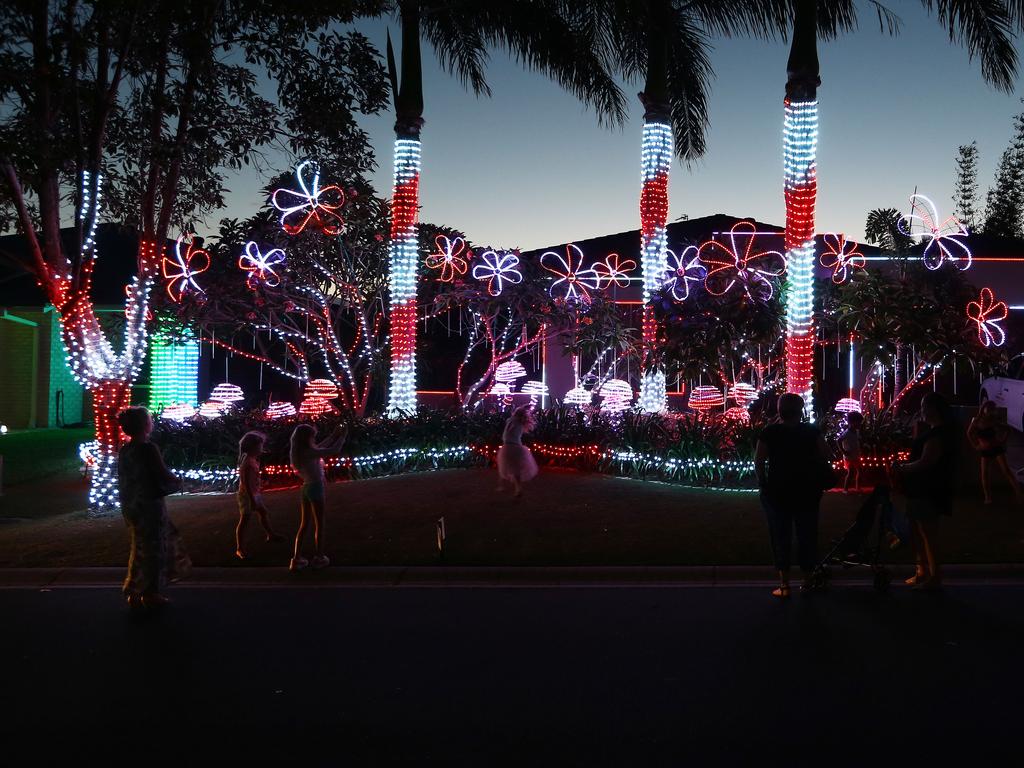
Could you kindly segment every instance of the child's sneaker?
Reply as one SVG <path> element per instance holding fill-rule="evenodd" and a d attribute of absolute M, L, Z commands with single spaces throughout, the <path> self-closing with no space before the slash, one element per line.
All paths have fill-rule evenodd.
<path fill-rule="evenodd" d="M 293 572 L 297 572 L 305 569 L 309 565 L 309 561 L 305 558 L 300 556 L 301 557 L 293 557 L 290 562 L 289 566 L 289 570 Z"/>
<path fill-rule="evenodd" d="M 327 567 L 330 563 L 329 558 L 325 555 L 317 555 L 311 560 L 313 569 L 321 569 Z"/>

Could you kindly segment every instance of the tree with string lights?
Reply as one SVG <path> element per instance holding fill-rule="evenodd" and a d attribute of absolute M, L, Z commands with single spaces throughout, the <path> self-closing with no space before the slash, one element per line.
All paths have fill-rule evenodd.
<path fill-rule="evenodd" d="M 361 34 L 336 32 L 331 25 L 352 20 L 355 13 L 374 4 L 363 2 L 306 3 L 301 14 L 258 0 L 234 2 L 120 2 L 113 0 L 51 2 L 13 2 L 0 5 L 0 113 L 0 203 L 29 245 L 21 266 L 33 273 L 60 319 L 62 339 L 73 374 L 91 392 L 96 428 L 90 508 L 105 511 L 117 506 L 116 461 L 121 435 L 114 416 L 126 405 L 146 352 L 146 323 L 153 286 L 170 279 L 180 295 L 203 290 L 196 276 L 203 258 L 189 225 L 222 205 L 227 174 L 246 167 L 266 168 L 265 150 L 283 148 L 307 156 L 332 151 L 352 155 L 368 171 L 373 158 L 352 113 L 379 111 L 387 95 L 380 58 Z M 128 288 L 123 338 L 118 343 L 106 334 L 92 305 L 91 282 L 97 254 L 93 234 L 100 218 L 131 225 L 138 229 L 137 274 Z M 275 103 L 261 96 L 264 78 L 277 86 Z M 177 239 L 178 249 L 165 249 L 168 239 Z M 60 229 L 70 219 L 70 234 Z"/>

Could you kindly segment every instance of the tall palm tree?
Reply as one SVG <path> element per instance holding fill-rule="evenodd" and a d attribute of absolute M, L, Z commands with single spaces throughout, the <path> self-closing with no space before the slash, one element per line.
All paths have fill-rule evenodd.
<path fill-rule="evenodd" d="M 788 19 L 780 0 L 732 0 L 723 3 L 706 0 L 597 0 L 586 4 L 590 11 L 587 21 L 627 79 L 644 79 L 644 90 L 638 95 L 645 109 L 641 151 L 641 258 L 644 292 L 643 340 L 647 349 L 656 342 L 657 327 L 649 301 L 653 293 L 661 287 L 666 269 L 666 228 L 668 209 L 668 183 L 673 155 L 689 163 L 703 155 L 708 124 L 707 96 L 712 73 L 708 43 L 713 36 L 749 35 L 767 37 L 786 32 Z M 645 363 L 639 405 L 645 411 L 658 412 L 666 408 L 665 374 Z"/>
<path fill-rule="evenodd" d="M 585 102 L 593 106 L 602 120 L 618 124 L 625 120 L 624 97 L 603 60 L 572 19 L 571 5 L 555 0 L 506 0 L 500 3 L 475 0 L 393 0 L 385 6 L 401 27 L 401 76 L 400 80 L 389 35 L 388 58 L 396 114 L 389 275 L 390 300 L 391 366 L 388 413 L 411 412 L 416 408 L 415 374 L 418 193 L 424 104 L 420 44 L 422 36 L 433 46 L 442 65 L 478 95 L 490 95 L 484 72 L 489 50 L 502 47 L 529 68 L 543 72 Z"/>
<path fill-rule="evenodd" d="M 828 40 L 857 27 L 857 0 L 781 0 L 792 15 L 793 32 L 787 70 L 783 155 L 785 178 L 786 224 L 785 245 L 789 264 L 786 354 L 787 390 L 804 396 L 809 411 L 813 411 L 814 289 L 813 280 L 816 188 L 817 91 L 820 84 L 817 37 Z M 1016 74 L 1017 59 L 1013 43 L 1013 28 L 1024 22 L 1024 3 L 1018 0 L 921 0 L 922 4 L 948 31 L 951 41 L 965 45 L 970 56 L 980 58 L 983 77 L 1000 90 L 1010 91 Z M 895 35 L 899 30 L 899 18 L 879 2 L 866 0 L 877 12 L 880 27 Z"/>

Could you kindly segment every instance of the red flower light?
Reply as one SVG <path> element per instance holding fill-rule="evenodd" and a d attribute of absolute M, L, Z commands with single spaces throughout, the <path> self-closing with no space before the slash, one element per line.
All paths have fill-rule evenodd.
<path fill-rule="evenodd" d="M 281 212 L 280 223 L 284 231 L 290 235 L 297 235 L 310 226 L 329 236 L 340 234 L 344 228 L 344 221 L 338 212 L 344 206 L 345 194 L 338 185 L 319 186 L 319 168 L 311 161 L 305 161 L 297 167 L 295 173 L 301 192 L 285 188 L 280 188 L 274 191 L 271 200 L 274 207 Z M 304 172 L 307 166 L 312 166 L 313 172 L 311 184 L 307 185 Z"/>
<path fill-rule="evenodd" d="M 708 267 L 705 286 L 709 293 L 716 296 L 722 296 L 738 285 L 750 300 L 769 301 L 775 293 L 770 278 L 779 277 L 785 272 L 786 263 L 783 254 L 777 251 L 755 251 L 756 232 L 754 224 L 746 221 L 739 221 L 730 229 L 728 245 L 711 239 L 699 247 L 700 260 Z"/>
<path fill-rule="evenodd" d="M 168 281 L 166 289 L 169 296 L 175 303 L 180 303 L 185 293 L 194 290 L 199 293 L 203 293 L 203 289 L 195 281 L 195 276 L 207 270 L 211 262 L 209 253 L 203 249 L 196 247 L 194 233 L 183 236 L 179 236 L 176 242 L 174 259 L 164 257 L 162 264 L 162 274 Z M 183 255 L 181 248 L 183 241 L 188 245 Z"/>
<path fill-rule="evenodd" d="M 429 269 L 440 269 L 441 273 L 438 279 L 442 282 L 450 283 L 454 281 L 457 276 L 465 275 L 468 268 L 468 261 L 462 254 L 466 247 L 465 241 L 461 237 L 449 238 L 443 235 L 437 235 L 434 240 L 438 251 L 426 257 L 425 264 Z"/>
<path fill-rule="evenodd" d="M 977 330 L 979 342 L 986 347 L 994 346 L 998 347 L 1003 345 L 1006 339 L 1005 332 L 998 323 L 1008 318 L 1008 307 L 1005 302 L 996 300 L 991 289 L 987 287 L 982 289 L 978 301 L 972 301 L 967 304 L 967 317 L 977 324 Z"/>
<path fill-rule="evenodd" d="M 866 265 L 866 260 L 864 256 L 858 249 L 858 243 L 846 239 L 844 234 L 826 234 L 823 239 L 827 250 L 823 252 L 820 258 L 821 265 L 832 270 L 831 280 L 838 285 L 844 283 L 852 273 L 854 269 L 864 269 Z"/>

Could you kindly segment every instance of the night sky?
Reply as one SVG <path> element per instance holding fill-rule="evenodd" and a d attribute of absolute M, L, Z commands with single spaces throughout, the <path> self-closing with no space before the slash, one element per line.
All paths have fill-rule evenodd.
<path fill-rule="evenodd" d="M 539 74 L 523 71 L 503 53 L 494 54 L 488 73 L 494 97 L 477 99 L 438 67 L 432 48 L 424 42 L 425 127 L 423 133 L 422 220 L 463 229 L 474 243 L 526 249 L 637 228 L 642 109 L 635 95 L 643 83 L 626 84 L 632 119 L 623 129 L 601 128 L 593 113 Z M 965 50 L 949 43 L 943 28 L 914 1 L 889 2 L 905 22 L 899 38 L 880 34 L 876 18 L 865 2 L 858 32 L 818 46 L 821 64 L 818 214 L 818 231 L 839 231 L 861 238 L 867 210 L 878 207 L 905 208 L 915 186 L 937 202 L 940 214 L 951 212 L 956 146 L 977 139 L 981 155 L 979 181 L 982 200 L 1010 135 L 1012 116 L 1021 110 L 1022 78 L 1012 95 L 999 92 L 983 82 L 978 61 L 969 61 Z M 781 134 L 787 44 L 740 40 L 716 41 L 707 155 L 692 168 L 675 163 L 670 184 L 670 221 L 686 214 L 693 217 L 722 212 L 783 225 Z M 373 178 L 379 194 L 390 194 L 393 114 L 387 113 L 365 120 L 380 165 Z M 260 202 L 252 185 L 235 180 L 225 216 L 245 216 Z M 383 52 L 385 44 L 385 21 L 358 25 Z"/>

